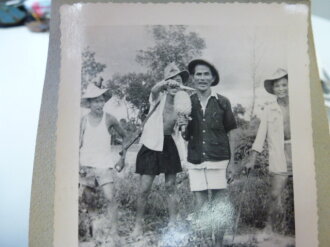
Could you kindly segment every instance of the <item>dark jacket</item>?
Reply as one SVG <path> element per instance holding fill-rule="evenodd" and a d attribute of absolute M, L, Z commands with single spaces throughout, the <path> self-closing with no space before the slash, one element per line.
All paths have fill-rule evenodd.
<path fill-rule="evenodd" d="M 215 161 L 230 160 L 230 151 L 229 140 L 227 134 L 230 130 L 237 128 L 236 122 L 232 112 L 229 100 L 225 97 L 217 94 L 218 98 L 214 96 L 211 96 L 208 102 L 205 111 L 204 115 L 202 109 L 198 96 L 195 94 L 191 96 L 192 106 L 191 120 L 188 125 L 184 137 L 188 142 L 188 162 L 195 164 L 199 164 L 205 161 Z"/>

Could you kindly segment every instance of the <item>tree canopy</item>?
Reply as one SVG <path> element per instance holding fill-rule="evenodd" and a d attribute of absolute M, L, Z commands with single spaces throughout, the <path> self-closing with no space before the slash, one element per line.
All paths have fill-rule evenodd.
<path fill-rule="evenodd" d="M 164 26 L 156 25 L 158 26 L 153 26 L 149 29 L 155 42 L 154 46 L 148 48 L 144 50 L 139 50 L 135 60 L 140 64 L 146 67 L 148 73 L 157 81 L 162 79 L 164 75 L 163 73 L 164 69 L 169 63 L 174 62 L 181 68 L 185 68 L 190 60 L 191 60 L 202 55 L 202 50 L 206 47 L 205 42 L 197 33 L 188 31 L 186 26 L 181 25 L 171 26 Z"/>
<path fill-rule="evenodd" d="M 106 85 L 110 87 L 112 94 L 124 103 L 126 107 L 137 112 L 137 119 L 143 120 L 149 108 L 149 99 L 150 90 L 154 84 L 164 78 L 164 69 L 169 63 L 174 62 L 182 69 L 186 68 L 189 61 L 202 55 L 202 51 L 206 47 L 205 42 L 197 33 L 189 31 L 187 27 L 182 25 L 162 26 L 159 25 L 147 27 L 154 41 L 154 45 L 143 50 L 137 50 L 136 62 L 146 68 L 144 73 L 127 72 L 126 74 L 115 74 L 112 78 L 105 81 Z M 99 75 L 107 66 L 100 63 L 95 60 L 95 52 L 93 52 L 87 47 L 82 54 L 82 91 L 86 88 L 89 83 L 95 81 Z"/>
<path fill-rule="evenodd" d="M 97 77 L 106 67 L 107 66 L 96 61 L 95 56 L 95 52 L 93 52 L 88 48 L 90 47 L 86 47 L 82 53 L 82 61 L 81 74 L 81 78 L 82 82 L 81 83 L 82 87 L 82 91 L 84 91 L 89 83 L 92 82 L 97 79 Z"/>

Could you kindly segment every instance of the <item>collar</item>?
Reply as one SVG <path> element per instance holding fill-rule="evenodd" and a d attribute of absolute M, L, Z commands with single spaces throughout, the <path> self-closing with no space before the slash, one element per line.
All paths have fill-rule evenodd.
<path fill-rule="evenodd" d="M 212 97 L 216 97 L 214 98 L 219 99 L 218 95 L 211 87 L 211 93 L 209 97 L 208 98 L 208 99 Z M 197 98 L 199 98 L 198 94 L 196 93 Z"/>
<path fill-rule="evenodd" d="M 211 93 L 210 97 L 216 97 L 214 98 L 218 99 L 218 95 L 211 87 Z"/>

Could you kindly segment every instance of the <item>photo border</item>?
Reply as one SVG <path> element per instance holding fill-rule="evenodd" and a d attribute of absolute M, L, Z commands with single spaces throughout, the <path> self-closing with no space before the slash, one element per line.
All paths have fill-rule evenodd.
<path fill-rule="evenodd" d="M 34 174 L 31 203 L 30 230 L 30 246 L 50 246 L 54 244 L 57 246 L 54 236 L 54 219 L 56 216 L 56 210 L 54 213 L 54 199 L 56 196 L 55 203 L 59 200 L 65 198 L 66 189 L 62 187 L 56 189 L 62 191 L 63 195 L 54 194 L 55 190 L 55 165 L 56 153 L 57 107 L 60 76 L 59 72 L 60 64 L 60 27 L 59 9 L 63 4 L 76 3 L 77 1 L 54 1 L 52 8 L 52 18 L 50 40 L 50 44 L 45 85 L 41 110 L 35 158 Z M 315 61 L 315 56 L 311 34 L 310 23 L 308 33 L 310 65 L 310 77 L 312 117 L 313 135 L 313 140 L 315 156 L 315 163 L 317 174 L 318 196 L 324 200 L 318 200 L 319 214 L 319 240 L 320 246 L 325 246 L 329 241 L 327 230 L 329 215 L 324 209 L 328 207 L 329 196 L 326 190 L 329 185 L 328 179 L 329 169 L 327 167 L 329 160 L 329 143 L 328 136 L 323 133 L 328 133 L 328 128 L 321 93 L 321 88 L 318 77 Z M 271 1 L 271 3 L 301 3 L 309 5 L 307 1 Z M 264 1 L 235 1 L 235 3 L 246 3 L 256 2 L 261 3 Z M 219 3 L 234 3 L 234 1 L 211 1 Z M 87 3 L 90 1 L 79 1 L 81 3 Z M 182 2 L 180 1 L 170 1 L 173 2 Z"/>

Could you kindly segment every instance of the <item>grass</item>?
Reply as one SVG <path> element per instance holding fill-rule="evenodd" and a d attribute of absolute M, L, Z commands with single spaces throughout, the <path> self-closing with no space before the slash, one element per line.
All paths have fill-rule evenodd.
<path fill-rule="evenodd" d="M 210 240 L 200 235 L 196 234 L 191 223 L 186 220 L 187 216 L 193 212 L 194 200 L 192 193 L 190 192 L 187 171 L 178 174 L 177 179 L 176 197 L 178 204 L 178 216 L 180 220 L 174 231 L 167 230 L 168 215 L 166 207 L 166 194 L 164 188 L 164 176 L 162 175 L 156 178 L 148 200 L 145 218 L 145 235 L 140 241 L 134 240 L 133 242 L 128 237 L 132 230 L 135 217 L 137 196 L 139 192 L 139 175 L 135 174 L 135 159 L 139 146 L 135 144 L 130 150 L 127 157 L 128 164 L 122 172 L 115 177 L 115 182 L 116 192 L 115 197 L 119 205 L 118 213 L 119 217 L 119 223 L 118 230 L 122 246 L 141 246 L 145 247 L 158 246 L 185 246 L 190 247 L 197 246 L 201 246 L 205 247 Z M 247 180 L 245 175 L 237 176 L 235 181 L 228 187 L 228 199 L 226 204 L 217 208 L 206 208 L 200 224 L 205 225 L 209 225 L 224 219 L 228 221 L 226 226 L 232 226 L 240 205 L 242 203 L 240 217 L 237 232 L 238 235 L 250 234 L 262 229 L 265 225 L 267 214 L 267 205 L 269 185 L 269 177 L 267 173 L 267 166 L 268 154 L 265 150 L 258 158 L 258 168 L 252 172 Z M 92 221 L 87 211 L 94 213 L 95 218 L 104 218 L 104 199 L 100 190 L 96 189 L 92 203 L 88 203 L 84 197 L 80 198 L 80 214 L 79 237 L 81 244 L 93 243 L 98 242 L 91 235 L 89 230 Z M 290 236 L 294 236 L 294 222 L 292 181 L 289 181 L 288 185 L 285 189 L 283 195 L 284 207 L 283 214 L 279 215 L 280 223 L 275 226 L 275 230 L 279 233 Z M 236 157 L 242 159 L 248 154 L 252 139 L 247 137 L 246 139 L 242 138 L 246 145 L 238 145 L 236 152 Z M 245 240 L 246 242 L 228 246 L 258 246 L 251 240 Z M 227 227 L 227 234 L 231 235 L 233 231 L 231 227 Z M 211 210 L 213 212 L 222 212 L 217 214 L 210 214 Z M 116 147 L 112 150 L 116 152 L 120 149 Z M 218 219 L 213 216 L 218 214 Z M 243 190 L 245 182 L 246 184 L 245 189 Z"/>

